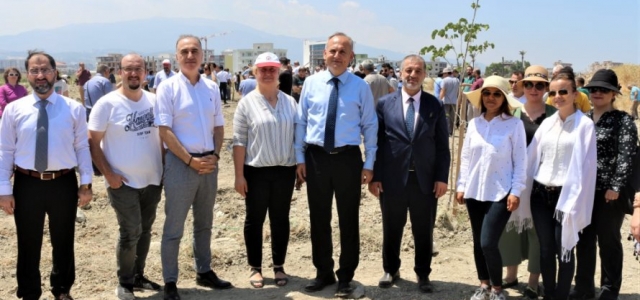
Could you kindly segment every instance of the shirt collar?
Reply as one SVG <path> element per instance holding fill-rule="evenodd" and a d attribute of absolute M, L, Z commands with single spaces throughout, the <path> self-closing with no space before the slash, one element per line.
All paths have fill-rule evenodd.
<path fill-rule="evenodd" d="M 330 80 L 334 77 L 338 78 L 339 81 L 344 85 L 346 82 L 348 78 L 350 73 L 346 71 L 341 74 L 342 75 L 337 76 L 333 76 L 329 70 L 328 70 L 325 72 L 318 73 L 325 77 L 325 82 L 329 83 Z"/>
<path fill-rule="evenodd" d="M 46 100 L 50 102 L 53 106 L 55 104 L 57 99 L 58 99 L 58 94 L 54 91 Z M 33 103 L 31 104 L 35 105 L 38 101 L 42 101 L 41 100 L 36 93 L 32 93 L 32 97 Z M 53 87 L 52 88 L 53 90 Z"/>
<path fill-rule="evenodd" d="M 188 78 L 181 72 L 180 72 L 176 75 L 180 76 L 180 79 L 184 81 L 186 83 L 190 85 L 191 85 L 189 78 Z M 202 77 L 200 76 L 198 76 L 198 80 L 194 86 L 198 85 L 202 80 Z"/>
<path fill-rule="evenodd" d="M 413 98 L 415 103 L 420 101 L 422 91 L 420 89 L 417 93 L 413 95 L 409 95 L 404 89 L 401 90 L 403 102 L 407 102 L 409 98 Z"/>

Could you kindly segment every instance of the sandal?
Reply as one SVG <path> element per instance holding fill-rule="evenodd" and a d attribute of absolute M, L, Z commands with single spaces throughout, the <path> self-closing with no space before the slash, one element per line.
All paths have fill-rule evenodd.
<path fill-rule="evenodd" d="M 253 288 L 263 288 L 264 286 L 264 279 L 256 280 L 252 280 L 250 279 L 250 283 Z M 253 268 L 252 266 L 251 271 L 250 278 L 254 276 L 254 275 L 259 274 L 262 276 L 262 272 L 261 268 Z"/>
<path fill-rule="evenodd" d="M 503 289 L 514 287 L 519 285 L 518 279 L 513 280 L 515 281 L 509 282 L 508 282 L 505 280 L 502 281 L 502 288 L 505 288 Z"/>
<path fill-rule="evenodd" d="M 278 273 L 283 273 L 286 277 L 287 275 L 285 272 L 283 267 L 275 267 L 273 268 L 274 272 L 274 280 L 276 285 L 281 287 L 287 285 L 288 281 L 288 277 L 280 278 L 278 278 L 276 277 Z"/>

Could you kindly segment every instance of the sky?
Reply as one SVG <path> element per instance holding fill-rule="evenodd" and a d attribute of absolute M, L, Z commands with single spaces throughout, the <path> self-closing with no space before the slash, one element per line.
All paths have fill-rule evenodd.
<path fill-rule="evenodd" d="M 329 36 L 332 32 L 343 31 L 356 41 L 356 52 L 358 43 L 408 54 L 418 53 L 422 47 L 433 45 L 440 47 L 446 44 L 446 40 L 431 38 L 432 30 L 443 28 L 448 22 L 456 22 L 462 17 L 472 20 L 471 0 L 395 0 L 146 0 L 3 0 L 5 10 L 23 13 L 5 14 L 1 17 L 0 35 L 11 35 L 36 29 L 44 29 L 84 23 L 105 23 L 161 17 L 180 17 L 235 21 L 270 33 L 306 39 Z M 589 0 L 575 1 L 548 0 L 528 1 L 481 0 L 475 22 L 489 25 L 490 29 L 477 35 L 477 43 L 487 41 L 495 44 L 495 48 L 477 56 L 476 61 L 488 64 L 504 60 L 521 60 L 519 51 L 526 51 L 524 59 L 532 63 L 550 67 L 558 60 L 573 63 L 576 71 L 584 70 L 593 62 L 607 60 L 640 65 L 640 0 L 619 1 Z M 452 53 L 446 57 L 452 58 L 456 56 Z"/>

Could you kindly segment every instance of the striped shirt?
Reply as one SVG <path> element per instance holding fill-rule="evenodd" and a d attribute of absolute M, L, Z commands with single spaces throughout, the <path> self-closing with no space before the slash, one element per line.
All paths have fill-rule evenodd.
<path fill-rule="evenodd" d="M 294 121 L 297 109 L 295 99 L 282 92 L 278 92 L 278 100 L 275 108 L 269 104 L 265 98 L 255 89 L 247 94 L 239 103 L 236 109 L 233 122 L 233 145 L 246 147 L 245 164 L 254 167 L 285 166 L 292 166 L 296 164 L 294 148 L 294 141 L 295 125 Z"/>

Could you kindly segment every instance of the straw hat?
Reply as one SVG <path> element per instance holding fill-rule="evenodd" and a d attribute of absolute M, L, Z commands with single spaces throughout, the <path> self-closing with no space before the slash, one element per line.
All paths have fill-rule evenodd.
<path fill-rule="evenodd" d="M 521 81 L 543 82 L 549 82 L 548 70 L 542 66 L 538 65 L 533 65 L 528 67 L 525 71 L 524 77 Z"/>
<path fill-rule="evenodd" d="M 507 91 L 510 85 L 506 79 L 500 76 L 490 76 L 484 79 L 483 87 L 470 92 L 466 92 L 467 97 L 471 104 L 477 108 L 481 108 L 482 90 L 486 88 L 491 87 L 499 89 L 507 100 L 511 110 L 516 108 L 522 106 L 522 103 L 513 97 L 508 95 Z"/>

